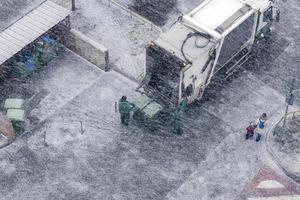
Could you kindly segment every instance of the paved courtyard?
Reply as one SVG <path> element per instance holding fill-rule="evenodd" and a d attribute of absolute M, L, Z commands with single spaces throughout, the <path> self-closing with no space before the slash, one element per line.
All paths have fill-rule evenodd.
<path fill-rule="evenodd" d="M 45 70 L 35 76 L 32 84 L 35 94 L 28 101 L 28 115 L 32 121 L 27 133 L 18 138 L 16 142 L 6 148 L 0 150 L 0 200 L 47 199 L 88 199 L 120 200 L 131 199 L 162 199 L 177 200 L 201 199 L 205 200 L 218 199 L 248 199 L 243 194 L 244 189 L 266 164 L 282 176 L 280 171 L 266 153 L 264 142 L 244 141 L 245 127 L 263 112 L 268 112 L 272 126 L 284 113 L 285 88 L 286 83 L 291 77 L 299 78 L 300 72 L 298 65 L 300 60 L 298 7 L 295 0 L 279 4 L 282 9 L 282 21 L 276 27 L 277 31 L 272 42 L 259 48 L 256 59 L 250 61 L 231 78 L 223 83 L 216 80 L 207 91 L 203 100 L 191 106 L 184 117 L 184 136 L 174 136 L 168 127 L 155 132 L 151 132 L 133 121 L 128 128 L 120 125 L 118 114 L 115 111 L 115 102 L 123 95 L 127 95 L 131 101 L 139 96 L 135 91 L 136 83 L 114 71 L 105 73 L 68 50 L 63 58 L 52 61 Z"/>

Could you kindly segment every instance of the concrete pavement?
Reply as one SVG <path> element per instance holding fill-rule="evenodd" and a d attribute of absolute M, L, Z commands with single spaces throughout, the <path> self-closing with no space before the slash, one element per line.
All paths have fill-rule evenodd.
<path fill-rule="evenodd" d="M 0 151 L 1 161 L 0 169 L 1 199 L 22 199 L 26 197 L 30 199 L 166 199 L 230 199 L 238 195 L 242 189 L 242 185 L 247 183 L 264 164 L 262 158 L 263 144 L 244 140 L 244 133 L 249 121 L 256 119 L 262 110 L 270 113 L 271 121 L 284 111 L 284 96 L 268 86 L 257 87 L 264 84 L 254 75 L 247 72 L 240 74 L 240 77 L 226 83 L 227 87 L 221 90 L 216 90 L 216 96 L 213 100 L 204 102 L 201 106 L 195 104 L 185 115 L 185 133 L 182 137 L 174 135 L 168 128 L 152 133 L 134 122 L 128 127 L 120 126 L 119 116 L 114 109 L 114 104 L 124 93 L 131 100 L 135 98 L 140 94 L 134 92 L 135 83 L 115 72 L 102 73 L 88 63 L 75 56 L 71 53 L 67 53 L 61 62 L 56 61 L 43 73 L 35 79 L 36 91 L 46 90 L 46 94 L 31 112 L 39 120 L 40 124 L 29 133 L 20 138 L 12 145 Z M 252 96 L 260 96 L 259 101 L 252 101 Z M 80 132 L 80 121 L 83 125 L 84 133 Z M 273 100 L 271 105 L 269 99 Z"/>
<path fill-rule="evenodd" d="M 136 84 L 114 72 L 110 72 L 104 75 L 100 72 L 94 70 L 93 66 L 72 55 L 67 55 L 55 64 L 45 76 L 37 77 L 37 90 L 45 92 L 32 111 L 38 122 L 43 122 L 29 133 L 17 139 L 16 143 L 0 151 L 0 199 L 88 199 L 120 200 L 125 199 L 225 199 L 247 199 L 241 194 L 245 185 L 251 181 L 263 166 L 267 165 L 280 174 L 279 170 L 266 153 L 263 142 L 245 141 L 243 136 L 247 125 L 263 112 L 268 112 L 272 124 L 284 111 L 284 87 L 286 79 L 300 75 L 297 65 L 299 52 L 297 25 L 298 13 L 289 11 L 298 8 L 292 0 L 284 7 L 283 20 L 281 26 L 283 41 L 263 48 L 254 65 L 249 64 L 246 70 L 242 70 L 216 90 L 213 86 L 207 93 L 208 100 L 192 107 L 185 115 L 185 133 L 182 137 L 173 135 L 168 129 L 152 133 L 133 122 L 128 128 L 120 126 L 118 114 L 114 113 L 114 103 L 122 94 L 127 94 L 130 99 L 134 99 L 138 94 L 134 92 Z M 286 40 L 291 41 L 291 46 L 283 45 Z M 80 122 L 83 122 L 84 134 L 80 130 Z"/>

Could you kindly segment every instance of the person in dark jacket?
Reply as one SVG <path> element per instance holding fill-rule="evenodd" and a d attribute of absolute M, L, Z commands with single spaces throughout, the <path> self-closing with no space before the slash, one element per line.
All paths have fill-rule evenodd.
<path fill-rule="evenodd" d="M 253 138 L 254 134 L 254 130 L 255 130 L 257 126 L 252 122 L 250 124 L 246 129 L 247 133 L 246 131 L 246 140 L 251 139 Z"/>
<path fill-rule="evenodd" d="M 119 101 L 118 105 L 118 109 L 120 114 L 121 119 L 121 123 L 127 126 L 129 124 L 130 118 L 130 113 L 133 109 L 134 105 L 127 101 L 127 97 L 126 96 L 122 96 L 122 97 Z"/>

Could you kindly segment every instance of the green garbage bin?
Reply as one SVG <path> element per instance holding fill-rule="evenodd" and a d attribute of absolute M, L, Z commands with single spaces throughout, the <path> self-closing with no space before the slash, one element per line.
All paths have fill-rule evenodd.
<path fill-rule="evenodd" d="M 23 107 L 24 101 L 23 99 L 13 98 L 8 98 L 10 99 L 6 99 L 4 104 L 4 108 L 5 110 L 12 109 L 21 109 Z"/>
<path fill-rule="evenodd" d="M 13 127 L 16 133 L 20 133 L 24 132 L 25 128 L 25 111 L 21 109 L 8 109 L 6 114 L 7 118 L 11 120 Z"/>
<path fill-rule="evenodd" d="M 153 102 L 144 108 L 146 109 L 142 110 L 144 111 L 144 125 L 153 130 L 156 129 L 159 123 L 158 119 L 159 117 L 159 113 L 161 112 L 162 108 L 162 106 L 155 102 Z"/>
<path fill-rule="evenodd" d="M 147 127 L 152 130 L 155 130 L 157 127 L 159 123 L 158 119 L 159 117 L 159 115 L 162 109 L 162 106 L 151 99 L 145 95 L 142 95 L 142 96 L 135 100 L 133 103 L 135 105 L 135 109 L 133 117 L 137 120 L 144 124 Z"/>

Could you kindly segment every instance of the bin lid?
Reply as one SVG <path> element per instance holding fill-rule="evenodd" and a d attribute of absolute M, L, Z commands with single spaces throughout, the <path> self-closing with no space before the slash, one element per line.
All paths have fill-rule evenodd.
<path fill-rule="evenodd" d="M 133 102 L 134 106 L 143 112 L 146 117 L 152 118 L 162 110 L 162 106 L 154 101 L 152 99 L 145 95 L 143 95 L 141 96 Z"/>
<path fill-rule="evenodd" d="M 25 114 L 24 110 L 20 109 L 8 109 L 7 112 L 6 116 L 11 120 L 13 121 L 17 121 L 24 122 L 24 118 Z"/>
<path fill-rule="evenodd" d="M 151 103 L 145 107 L 143 111 L 144 111 L 145 115 L 146 116 L 150 118 L 154 118 L 156 114 L 157 115 L 162 109 L 162 106 L 159 104 L 155 102 L 153 102 Z"/>
<path fill-rule="evenodd" d="M 143 95 L 141 96 L 134 101 L 133 103 L 135 106 L 137 108 L 141 110 L 145 108 L 148 104 L 152 102 L 153 100 L 146 96 L 147 95 Z"/>
<path fill-rule="evenodd" d="M 18 109 L 22 108 L 24 101 L 23 99 L 11 98 L 7 99 L 6 100 L 4 106 L 5 109 L 14 108 Z"/>

